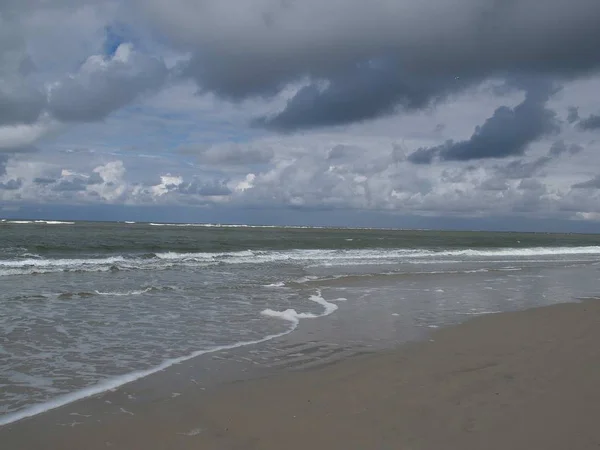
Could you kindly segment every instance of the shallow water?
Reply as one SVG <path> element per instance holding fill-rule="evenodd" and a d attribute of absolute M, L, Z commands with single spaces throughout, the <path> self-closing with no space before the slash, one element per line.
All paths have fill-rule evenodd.
<path fill-rule="evenodd" d="M 67 401 L 92 390 L 102 390 L 194 354 L 257 342 L 290 332 L 310 319 L 319 330 L 319 339 L 332 344 L 383 347 L 420 336 L 426 329 L 459 322 L 470 316 L 554 303 L 598 293 L 600 236 L 537 234 L 285 228 L 214 227 L 113 223 L 4 222 L 0 223 L 0 415 L 5 423 L 32 406 L 59 399 Z"/>

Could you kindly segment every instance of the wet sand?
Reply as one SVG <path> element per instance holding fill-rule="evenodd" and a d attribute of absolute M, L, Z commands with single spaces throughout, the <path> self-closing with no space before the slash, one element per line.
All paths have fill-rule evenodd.
<path fill-rule="evenodd" d="M 286 450 L 307 449 L 406 450 L 435 449 L 590 449 L 600 445 L 600 303 L 595 300 L 581 303 L 559 305 L 519 312 L 488 315 L 432 334 L 428 341 L 404 345 L 396 350 L 349 358 L 324 367 L 307 370 L 266 375 L 258 371 L 253 379 L 238 381 L 224 378 L 211 387 L 187 381 L 194 366 L 174 367 L 164 372 L 100 396 L 88 399 L 0 428 L 0 448 L 10 450 L 129 449 Z M 143 400 L 125 402 L 137 392 Z"/>

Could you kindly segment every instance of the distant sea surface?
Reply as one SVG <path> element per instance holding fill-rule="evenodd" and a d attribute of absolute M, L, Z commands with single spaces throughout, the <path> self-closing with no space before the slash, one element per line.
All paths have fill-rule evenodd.
<path fill-rule="evenodd" d="M 414 335 L 410 330 L 433 328 L 459 322 L 468 316 L 499 312 L 566 301 L 599 293 L 600 235 L 468 232 L 408 231 L 393 230 L 259 227 L 177 224 L 103 223 L 3 220 L 0 226 L 0 425 L 128 382 L 197 355 L 264 343 L 294 332 L 306 319 L 325 320 L 338 317 L 339 336 L 356 340 L 394 342 Z M 361 337 L 358 328 L 370 330 Z"/>

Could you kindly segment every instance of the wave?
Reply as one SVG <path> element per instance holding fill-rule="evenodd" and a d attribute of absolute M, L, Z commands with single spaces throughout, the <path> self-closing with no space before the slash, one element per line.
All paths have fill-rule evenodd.
<path fill-rule="evenodd" d="M 94 292 L 95 294 L 103 296 L 131 296 L 142 295 L 145 293 L 151 292 L 154 288 L 145 288 L 147 289 L 129 291 L 119 292 L 103 292 L 96 290 Z"/>
<path fill-rule="evenodd" d="M 229 350 L 263 343 L 289 334 L 296 329 L 301 318 L 314 318 L 326 316 L 337 310 L 339 306 L 326 301 L 318 290 L 316 295 L 311 296 L 310 300 L 323 305 L 325 309 L 324 313 L 320 315 L 305 313 L 297 314 L 294 309 L 280 313 L 271 310 L 265 310 L 261 315 L 268 316 L 270 311 L 275 315 L 288 313 L 284 316 L 278 316 L 291 323 L 290 327 L 282 332 L 268 335 L 259 339 L 248 341 L 242 341 L 226 345 L 217 346 L 207 349 L 200 350 L 181 357 L 169 359 L 159 365 L 149 369 L 134 372 L 105 380 L 95 385 L 56 398 L 50 401 L 31 406 L 11 414 L 0 416 L 0 427 L 68 404 L 89 397 L 103 393 L 120 387 L 124 385 L 164 370 L 172 366 L 206 354 Z"/>
<path fill-rule="evenodd" d="M 74 225 L 75 223 L 76 222 L 62 221 L 54 221 L 40 220 L 36 220 L 35 223 L 38 223 L 52 225 Z"/>
<path fill-rule="evenodd" d="M 267 228 L 290 229 L 341 229 L 338 227 L 312 226 L 299 226 L 301 225 L 293 226 L 269 225 L 259 225 L 237 224 L 190 223 L 149 223 L 150 226 L 169 227 L 193 227 L 216 228 Z M 360 230 L 367 230 L 372 228 L 345 228 L 343 229 Z"/>
<path fill-rule="evenodd" d="M 59 225 L 71 225 L 75 224 L 75 222 L 65 221 L 59 221 L 39 220 L 31 221 L 33 220 L 3 220 L 2 222 L 9 224 L 36 224 Z"/>
<path fill-rule="evenodd" d="M 504 263 L 514 261 L 540 262 L 531 258 L 542 257 L 560 261 L 566 261 L 565 257 L 581 257 L 600 256 L 600 246 L 589 246 L 585 247 L 548 247 L 518 248 L 442 250 L 414 249 L 364 249 L 342 250 L 303 250 L 299 249 L 280 251 L 259 251 L 249 250 L 230 252 L 205 252 L 189 253 L 167 252 L 125 256 L 121 255 L 103 258 L 93 258 L 57 259 L 41 258 L 37 255 L 23 259 L 0 259 L 0 275 L 21 275 L 67 271 L 96 272 L 126 270 L 164 270 L 180 267 L 208 267 L 216 265 L 245 264 L 299 264 L 309 267 L 322 266 L 326 267 L 337 266 L 408 264 L 428 264 L 473 262 Z"/>
<path fill-rule="evenodd" d="M 156 257 L 160 259 L 175 261 L 217 262 L 223 264 L 253 264 L 276 263 L 310 263 L 310 266 L 332 266 L 412 263 L 458 263 L 466 261 L 475 261 L 479 259 L 499 258 L 496 262 L 504 262 L 508 260 L 521 260 L 534 257 L 554 257 L 569 256 L 600 255 L 600 246 L 590 246 L 588 247 L 547 247 L 525 248 L 441 250 L 413 249 L 369 249 L 335 250 L 324 249 L 312 250 L 301 249 L 278 251 L 245 251 L 214 253 L 181 253 L 173 252 L 157 253 Z"/>
<path fill-rule="evenodd" d="M 273 288 L 279 288 L 287 286 L 285 285 L 287 284 L 283 281 L 278 281 L 280 282 L 277 282 L 265 285 L 262 287 Z"/>
<path fill-rule="evenodd" d="M 0 260 L 0 276 L 40 274 L 62 272 L 104 272 L 120 270 L 119 263 L 126 267 L 127 260 L 122 256 L 115 256 L 106 258 L 70 259 L 47 259 L 45 258 L 9 260 Z"/>
<path fill-rule="evenodd" d="M 78 259 L 35 259 L 13 260 L 0 260 L 0 268 L 10 268 L 33 267 L 37 266 L 42 267 L 64 267 L 94 265 L 107 265 L 125 261 L 124 256 L 114 256 L 116 257 L 102 258 Z"/>
<path fill-rule="evenodd" d="M 178 289 L 170 286 L 157 287 L 151 286 L 146 288 L 136 290 L 126 291 L 114 291 L 104 292 L 96 290 L 95 289 L 94 293 L 101 296 L 114 296 L 118 297 L 123 296 L 135 296 L 142 295 L 146 293 L 154 292 L 167 291 L 174 291 Z"/>
<path fill-rule="evenodd" d="M 135 290 L 123 291 L 107 291 L 105 292 L 97 290 L 92 291 L 70 292 L 63 292 L 59 294 L 54 294 L 60 299 L 83 298 L 97 296 L 111 296 L 115 297 L 136 296 L 142 295 L 146 293 L 166 291 L 175 291 L 179 289 L 171 286 L 163 286 L 159 287 L 151 286 Z"/>

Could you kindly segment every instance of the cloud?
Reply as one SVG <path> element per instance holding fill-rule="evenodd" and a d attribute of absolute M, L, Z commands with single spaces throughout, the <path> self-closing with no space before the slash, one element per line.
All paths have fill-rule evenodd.
<path fill-rule="evenodd" d="M 338 144 L 331 148 L 327 155 L 327 160 L 339 162 L 340 161 L 352 160 L 363 156 L 366 151 L 365 149 L 354 145 Z"/>
<path fill-rule="evenodd" d="M 183 178 L 179 176 L 173 176 L 168 174 L 160 176 L 161 181 L 158 185 L 153 185 L 150 190 L 151 190 L 153 196 L 158 197 L 162 196 L 172 191 L 177 189 L 183 182 Z"/>
<path fill-rule="evenodd" d="M 544 184 L 542 184 L 539 180 L 528 178 L 521 180 L 518 186 L 518 189 L 532 191 L 545 192 L 546 188 Z"/>
<path fill-rule="evenodd" d="M 431 164 L 436 156 L 445 148 L 448 148 L 454 145 L 453 141 L 447 141 L 444 146 L 427 148 L 422 147 L 410 154 L 407 158 L 408 161 L 414 164 Z"/>
<path fill-rule="evenodd" d="M 1 153 L 0 154 L 0 176 L 2 176 L 6 174 L 6 167 L 8 160 L 8 156 Z"/>
<path fill-rule="evenodd" d="M 575 184 L 571 187 L 574 189 L 600 189 L 600 174 L 592 179 L 585 182 Z"/>
<path fill-rule="evenodd" d="M 102 20 L 103 12 L 111 8 L 114 3 L 109 1 L 97 6 L 90 0 L 54 0 L 50 2 L 42 0 L 5 0 L 0 3 L 0 125 L 34 125 L 47 108 L 47 85 L 53 81 L 57 75 L 64 73 L 63 64 L 70 68 L 74 62 L 79 63 L 83 57 L 90 54 L 97 23 Z M 44 68 L 50 71 L 44 72 Z"/>
<path fill-rule="evenodd" d="M 394 113 L 399 105 L 406 110 L 422 109 L 445 98 L 448 94 L 465 88 L 465 82 L 453 77 L 428 75 L 408 79 L 401 71 L 388 68 L 386 64 L 368 64 L 357 68 L 351 68 L 346 72 L 328 80 L 327 86 L 322 88 L 316 83 L 303 87 L 287 104 L 284 110 L 272 117 L 264 117 L 256 120 L 253 124 L 280 131 L 291 131 L 302 129 L 341 125 L 348 123 L 364 121 L 379 116 Z"/>
<path fill-rule="evenodd" d="M 562 140 L 558 140 L 552 145 L 549 151 L 549 155 L 553 157 L 557 157 L 565 153 L 568 153 L 572 155 L 579 153 L 583 150 L 582 146 L 578 144 L 574 144 L 568 145 Z"/>
<path fill-rule="evenodd" d="M 75 178 L 68 180 L 61 180 L 56 184 L 52 188 L 53 191 L 62 192 L 72 192 L 85 191 L 87 187 L 87 180 L 80 178 Z"/>
<path fill-rule="evenodd" d="M 45 177 L 37 177 L 33 179 L 33 183 L 43 185 L 47 185 L 55 183 L 57 181 L 55 178 Z"/>
<path fill-rule="evenodd" d="M 27 153 L 35 150 L 34 144 L 54 129 L 56 128 L 56 124 L 40 122 L 39 123 L 28 125 L 23 124 L 0 127 L 0 153 Z"/>
<path fill-rule="evenodd" d="M 17 190 L 21 188 L 22 184 L 22 180 L 20 179 L 11 179 L 6 182 L 4 182 L 0 183 L 0 190 Z"/>
<path fill-rule="evenodd" d="M 128 184 L 125 178 L 127 170 L 121 160 L 115 161 L 111 161 L 103 165 L 98 166 L 93 169 L 92 173 L 88 179 L 88 185 L 85 191 L 90 195 L 97 197 L 103 201 L 110 203 L 116 202 L 124 199 L 128 191 Z M 101 178 L 102 182 L 98 182 Z"/>
<path fill-rule="evenodd" d="M 591 131 L 595 130 L 600 129 L 600 115 L 597 115 L 593 114 L 583 120 L 582 118 L 578 124 L 579 128 L 585 131 Z"/>
<path fill-rule="evenodd" d="M 494 177 L 485 180 L 480 186 L 481 189 L 485 191 L 504 191 L 510 189 L 506 179 L 498 178 L 499 177 Z"/>
<path fill-rule="evenodd" d="M 89 57 L 81 67 L 77 73 L 64 78 L 51 87 L 49 98 L 49 110 L 56 119 L 65 122 L 90 122 L 104 119 L 112 112 L 132 102 L 144 93 L 153 91 L 161 87 L 167 78 L 167 69 L 161 60 L 136 52 L 130 44 L 121 44 L 117 49 L 112 57 L 107 57 L 98 55 Z"/>
<path fill-rule="evenodd" d="M 450 140 L 440 146 L 428 148 L 421 148 L 409 155 L 408 160 L 416 164 L 430 164 L 436 156 L 443 160 L 463 161 L 490 158 L 502 158 L 513 156 L 523 155 L 529 144 L 546 135 L 557 132 L 560 128 L 555 113 L 545 107 L 552 90 L 548 85 L 544 86 L 537 85 L 528 89 L 524 101 L 513 108 L 503 106 L 495 110 L 494 114 L 485 121 L 483 125 L 477 127 L 469 140 L 456 142 Z"/>
<path fill-rule="evenodd" d="M 273 159 L 274 155 L 273 149 L 267 145 L 259 144 L 240 144 L 231 142 L 201 147 L 182 147 L 176 151 L 183 154 L 195 155 L 201 164 L 220 166 L 242 166 L 256 164 L 264 164 L 268 163 Z"/>
<path fill-rule="evenodd" d="M 577 122 L 580 118 L 579 115 L 579 111 L 577 107 L 571 107 L 568 108 L 567 122 L 570 124 Z"/>
<path fill-rule="evenodd" d="M 96 169 L 86 180 L 86 184 L 91 185 L 96 185 L 105 182 L 105 179 L 99 174 L 100 170 Z"/>
<path fill-rule="evenodd" d="M 212 196 L 226 196 L 232 193 L 231 189 L 226 185 L 227 181 L 216 181 L 204 182 L 199 181 L 187 182 L 178 185 L 177 190 L 179 193 L 187 195 L 195 195 L 211 197 Z"/>
<path fill-rule="evenodd" d="M 0 127 L 8 125 L 18 125 L 22 124 L 29 125 L 37 121 L 46 105 L 46 98 L 45 94 L 38 90 L 21 82 L 13 83 L 9 83 L 0 79 Z"/>
<path fill-rule="evenodd" d="M 213 92 L 224 98 L 238 100 L 254 96 L 271 96 L 292 82 L 308 79 L 310 83 L 296 94 L 281 113 L 260 119 L 257 124 L 280 130 L 292 130 L 362 121 L 401 109 L 422 108 L 485 78 L 521 73 L 562 78 L 583 75 L 600 67 L 599 41 L 600 4 L 595 0 L 526 0 L 502 2 L 473 0 L 416 2 L 385 0 L 367 3 L 361 0 L 261 0 L 225 2 L 190 2 L 186 0 L 136 0 L 141 12 L 170 43 L 193 54 L 181 70 L 184 75 L 193 78 L 201 89 Z"/>
<path fill-rule="evenodd" d="M 508 179 L 527 179 L 532 177 L 538 173 L 543 168 L 551 162 L 552 158 L 548 156 L 543 156 L 531 161 L 515 160 L 503 166 L 496 167 L 497 172 L 504 177 Z"/>

